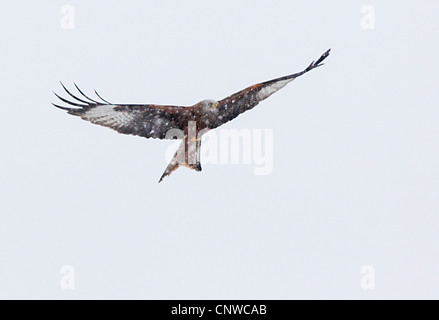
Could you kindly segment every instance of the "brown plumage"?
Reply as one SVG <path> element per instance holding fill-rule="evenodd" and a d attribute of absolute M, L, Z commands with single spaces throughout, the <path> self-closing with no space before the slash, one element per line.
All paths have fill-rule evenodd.
<path fill-rule="evenodd" d="M 179 106 L 167 106 L 147 104 L 142 105 L 126 104 L 114 104 L 105 100 L 95 91 L 101 101 L 94 100 L 85 95 L 75 84 L 81 98 L 74 95 L 61 83 L 63 88 L 73 101 L 68 100 L 56 94 L 61 101 L 74 107 L 63 106 L 54 104 L 53 105 L 83 119 L 93 123 L 111 128 L 121 133 L 135 135 L 147 138 L 168 139 L 181 139 L 182 141 L 177 151 L 159 181 L 181 166 L 186 166 L 197 171 L 201 171 L 200 157 L 201 137 L 208 130 L 216 128 L 235 118 L 242 113 L 253 108 L 261 101 L 267 98 L 274 93 L 296 78 L 313 69 L 322 65 L 322 61 L 329 55 L 330 49 L 317 60 L 312 62 L 304 71 L 254 85 L 238 92 L 220 101 L 204 100 L 192 106 L 187 107 Z"/>

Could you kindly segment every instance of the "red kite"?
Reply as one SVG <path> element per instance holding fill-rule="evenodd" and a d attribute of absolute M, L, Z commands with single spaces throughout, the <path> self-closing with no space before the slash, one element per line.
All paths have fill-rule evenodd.
<path fill-rule="evenodd" d="M 61 101 L 74 107 L 69 107 L 53 104 L 54 106 L 67 111 L 72 115 L 78 116 L 93 123 L 111 128 L 121 133 L 135 135 L 147 138 L 168 139 L 181 139 L 182 141 L 177 151 L 158 182 L 181 166 L 186 166 L 197 171 L 201 171 L 200 157 L 201 137 L 207 131 L 218 127 L 235 118 L 242 113 L 253 108 L 261 101 L 267 98 L 296 78 L 319 66 L 323 65 L 322 61 L 329 55 L 329 49 L 316 61 L 311 63 L 306 69 L 300 72 L 261 83 L 253 85 L 222 100 L 204 100 L 192 106 L 187 107 L 181 106 L 170 106 L 146 104 L 142 105 L 132 104 L 114 104 L 105 100 L 95 91 L 96 95 L 102 101 L 97 101 L 88 97 L 74 84 L 82 98 L 79 98 L 68 91 L 66 87 L 61 83 L 63 88 L 73 101 L 65 99 L 55 93 Z"/>

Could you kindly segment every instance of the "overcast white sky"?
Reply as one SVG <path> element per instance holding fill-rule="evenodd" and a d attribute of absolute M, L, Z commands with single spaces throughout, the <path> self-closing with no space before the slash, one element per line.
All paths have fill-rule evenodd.
<path fill-rule="evenodd" d="M 0 200 L 0 298 L 78 299 L 83 298 L 183 299 L 408 298 L 439 298 L 439 227 L 439 138 L 438 63 L 439 3 L 435 1 L 336 1 L 257 1 L 10 1 L 0 12 L 1 57 L 0 62 L 1 119 Z M 229 129 L 271 129 L 274 135 L 273 173 L 261 176 L 254 175 L 252 165 L 204 165 L 201 174 L 182 167 L 160 184 L 156 183 L 166 166 L 164 154 L 171 142 L 122 135 L 71 116 L 49 105 L 56 100 L 51 90 L 61 93 L 59 79 L 71 88 L 74 81 L 88 94 L 95 88 L 111 102 L 190 105 L 207 98 L 220 99 L 251 84 L 302 70 L 328 48 L 333 48 L 325 66 L 299 78 L 249 112 L 224 126 Z M 375 271 L 375 290 L 365 290 L 360 286 L 362 266 L 371 265 Z M 61 289 L 61 268 L 66 265 L 74 266 L 75 290 Z M 61 29 L 62 6 L 71 4 L 75 10 L 75 29 Z M 375 7 L 375 29 L 365 31 L 361 25 L 363 5 Z"/>

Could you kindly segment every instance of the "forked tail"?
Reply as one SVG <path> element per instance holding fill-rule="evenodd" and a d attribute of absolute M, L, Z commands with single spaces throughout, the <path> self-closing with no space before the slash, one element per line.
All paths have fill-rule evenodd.
<path fill-rule="evenodd" d="M 158 182 L 160 183 L 165 177 L 169 175 L 181 166 L 187 167 L 196 171 L 200 171 L 202 170 L 200 162 L 200 154 L 201 140 L 195 140 L 197 141 L 187 143 L 188 140 L 186 136 L 181 142 L 178 148 Z"/>

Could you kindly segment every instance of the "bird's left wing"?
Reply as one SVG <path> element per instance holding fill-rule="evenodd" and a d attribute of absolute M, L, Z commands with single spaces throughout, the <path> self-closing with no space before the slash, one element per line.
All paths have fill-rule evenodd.
<path fill-rule="evenodd" d="M 235 118 L 240 114 L 255 107 L 259 102 L 267 98 L 285 86 L 294 79 L 319 66 L 323 65 L 322 62 L 329 54 L 330 50 L 328 50 L 316 61 L 314 61 L 304 70 L 300 72 L 268 81 L 251 86 L 232 95 L 220 101 L 217 107 L 220 113 L 218 120 L 210 124 L 209 128 L 215 128 Z"/>
<path fill-rule="evenodd" d="M 96 95 L 103 101 L 97 101 L 92 99 L 87 96 L 75 85 L 78 91 L 81 95 L 81 99 L 74 95 L 61 84 L 64 89 L 75 101 L 70 101 L 54 93 L 60 100 L 70 106 L 53 105 L 83 119 L 102 126 L 108 127 L 121 133 L 135 135 L 148 138 L 167 139 L 173 139 L 178 137 L 167 135 L 169 130 L 176 129 L 181 130 L 186 120 L 186 122 L 194 116 L 192 107 L 168 106 L 153 105 L 113 104 L 101 98 L 96 91 Z"/>

